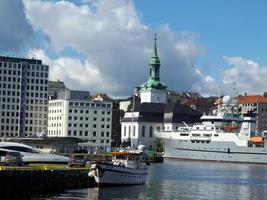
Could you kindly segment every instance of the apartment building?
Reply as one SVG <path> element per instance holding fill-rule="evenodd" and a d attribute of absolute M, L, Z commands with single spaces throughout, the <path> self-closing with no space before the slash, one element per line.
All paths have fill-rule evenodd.
<path fill-rule="evenodd" d="M 261 131 L 267 130 L 267 98 L 263 96 L 259 95 L 246 95 L 244 96 L 239 96 L 238 98 L 239 104 L 241 108 L 241 114 L 243 115 L 247 114 L 251 114 L 255 115 L 256 121 L 256 126 L 258 133 L 263 132 Z"/>
<path fill-rule="evenodd" d="M 42 64 L 42 60 L 10 57 L 0 56 L 0 137 L 21 137 L 37 135 L 45 131 L 47 124 L 47 105 L 49 66 Z"/>
<path fill-rule="evenodd" d="M 83 148 L 86 149 L 91 153 L 96 152 L 101 152 L 108 148 L 110 148 L 111 144 L 111 137 L 112 115 L 112 102 L 102 101 L 81 100 L 75 99 L 58 99 L 49 101 L 48 126 L 48 137 L 76 137 L 84 140 L 86 142 L 78 144 Z"/>

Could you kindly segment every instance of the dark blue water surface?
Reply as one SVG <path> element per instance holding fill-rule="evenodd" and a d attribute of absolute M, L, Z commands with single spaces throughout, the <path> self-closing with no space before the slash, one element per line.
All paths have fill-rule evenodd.
<path fill-rule="evenodd" d="M 184 200 L 201 199 L 223 200 L 232 199 L 251 199 L 255 200 L 260 199 L 267 199 L 267 165 L 216 163 L 165 160 L 164 163 L 155 164 L 151 164 L 147 185 L 102 188 L 93 188 L 74 190 L 69 190 L 57 195 L 40 198 L 38 199 L 73 199 L 77 200 L 92 199 L 114 199 L 118 200 L 143 199 L 180 199 Z"/>

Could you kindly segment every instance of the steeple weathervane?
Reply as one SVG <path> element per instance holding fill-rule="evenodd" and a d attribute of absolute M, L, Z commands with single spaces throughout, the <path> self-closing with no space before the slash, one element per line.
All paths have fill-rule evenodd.
<path fill-rule="evenodd" d="M 157 52 L 157 47 L 156 43 L 157 39 L 157 35 L 155 32 L 155 36 L 154 40 L 155 42 L 154 43 L 153 56 L 154 57 L 158 57 Z"/>

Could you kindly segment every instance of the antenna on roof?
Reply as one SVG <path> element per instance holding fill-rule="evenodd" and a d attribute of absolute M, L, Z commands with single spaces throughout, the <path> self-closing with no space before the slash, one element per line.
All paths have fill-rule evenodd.
<path fill-rule="evenodd" d="M 237 96 L 237 91 L 236 82 L 233 82 L 233 97 Z"/>

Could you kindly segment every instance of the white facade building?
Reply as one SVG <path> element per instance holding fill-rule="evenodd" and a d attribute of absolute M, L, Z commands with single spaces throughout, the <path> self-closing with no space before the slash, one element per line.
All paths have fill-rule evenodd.
<path fill-rule="evenodd" d="M 100 101 L 78 100 L 60 99 L 55 100 L 49 100 L 48 127 L 48 136 L 53 137 L 76 137 L 88 141 L 80 145 L 85 148 L 91 152 L 100 152 L 106 148 L 110 147 L 111 143 L 111 135 L 112 113 L 112 102 Z"/>
<path fill-rule="evenodd" d="M 49 66 L 43 65 L 41 60 L 20 58 L 6 57 L 0 56 L 0 137 L 9 137 L 18 136 L 20 137 L 37 135 L 45 131 L 47 124 L 47 106 L 48 84 L 48 80 Z"/>

